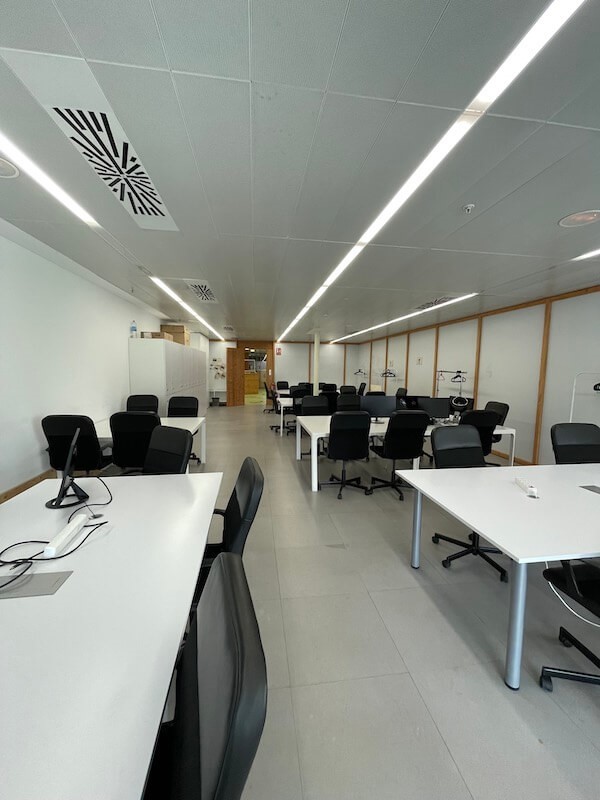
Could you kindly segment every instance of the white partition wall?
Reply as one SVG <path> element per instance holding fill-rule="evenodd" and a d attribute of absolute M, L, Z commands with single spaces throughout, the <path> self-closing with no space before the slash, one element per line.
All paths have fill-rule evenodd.
<path fill-rule="evenodd" d="M 383 390 L 385 381 L 382 375 L 385 369 L 386 357 L 385 359 L 386 349 L 386 339 L 372 342 L 371 363 L 370 388 L 373 390 Z"/>
<path fill-rule="evenodd" d="M 319 350 L 319 382 L 334 383 L 339 386 L 344 383 L 344 344 L 321 344 Z"/>
<path fill-rule="evenodd" d="M 275 381 L 288 381 L 290 386 L 309 380 L 309 361 L 310 345 L 307 343 L 290 343 L 284 342 L 276 345 L 275 354 Z M 276 355 L 279 349 L 281 350 L 281 355 Z"/>
<path fill-rule="evenodd" d="M 406 358 L 407 334 L 393 337 L 388 339 L 388 354 L 386 367 L 394 372 L 396 376 L 387 378 L 386 389 L 387 394 L 394 395 L 399 387 L 406 387 Z"/>
<path fill-rule="evenodd" d="M 595 375 L 581 377 L 577 383 L 578 391 L 575 399 L 573 421 L 592 422 L 600 426 L 600 392 L 594 392 L 593 385 L 600 380 L 600 358 L 600 291 L 593 294 L 557 301 L 552 304 L 546 376 L 543 419 L 541 433 L 539 463 L 554 463 L 550 439 L 550 429 L 553 424 L 569 420 L 573 381 L 577 373 L 590 372 Z"/>
<path fill-rule="evenodd" d="M 358 366 L 359 346 L 347 343 L 346 348 L 346 367 L 344 379 L 344 383 L 350 385 L 355 385 L 358 387 L 363 378 L 354 374 L 359 367 Z"/>
<path fill-rule="evenodd" d="M 356 370 L 361 369 L 362 373 L 357 375 L 353 375 L 349 383 L 354 383 L 358 386 L 362 382 L 366 382 L 368 389 L 370 381 L 371 342 L 367 342 L 357 346 L 357 363 Z"/>
<path fill-rule="evenodd" d="M 407 384 L 408 394 L 428 396 L 432 394 L 435 352 L 435 329 L 430 329 L 411 334 L 410 339 L 408 373 Z"/>
<path fill-rule="evenodd" d="M 532 460 L 534 440 L 544 318 L 544 305 L 532 307 L 490 316 L 483 319 L 479 374 L 478 398 L 477 407 L 483 409 L 487 401 L 492 400 L 509 403 L 510 408 L 507 424 L 517 429 L 516 456 L 528 461 Z M 499 449 L 504 449 L 501 442 Z"/>
<path fill-rule="evenodd" d="M 454 371 L 459 370 L 466 372 L 465 381 L 462 385 L 462 395 L 473 398 L 477 341 L 477 320 L 472 320 L 461 323 L 446 325 L 439 328 L 436 376 L 437 396 L 444 397 L 459 394 L 460 385 L 452 381 L 452 375 L 442 373 L 440 376 L 440 371 Z"/>
<path fill-rule="evenodd" d="M 210 341 L 209 345 L 208 362 L 208 386 L 211 397 L 217 397 L 222 401 L 226 401 L 227 393 L 227 357 L 226 352 L 228 348 L 237 348 L 237 341 Z"/>

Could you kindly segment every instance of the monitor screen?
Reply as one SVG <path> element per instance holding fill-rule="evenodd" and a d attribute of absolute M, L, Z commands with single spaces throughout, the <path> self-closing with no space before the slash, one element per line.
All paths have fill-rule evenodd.
<path fill-rule="evenodd" d="M 422 399 L 428 399 L 427 397 L 421 396 L 410 395 L 406 394 L 403 399 L 406 408 L 410 410 L 419 410 L 420 407 L 419 402 Z"/>
<path fill-rule="evenodd" d="M 425 411 L 431 419 L 447 419 L 450 413 L 450 405 L 449 398 L 423 398 L 419 398 L 419 409 Z"/>
<path fill-rule="evenodd" d="M 361 397 L 361 410 L 366 411 L 373 417 L 388 417 L 396 411 L 396 396 L 389 396 L 372 395 Z"/>

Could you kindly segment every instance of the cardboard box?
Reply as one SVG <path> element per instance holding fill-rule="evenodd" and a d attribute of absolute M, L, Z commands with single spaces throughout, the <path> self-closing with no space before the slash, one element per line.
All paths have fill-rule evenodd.
<path fill-rule="evenodd" d="M 148 332 L 142 332 L 141 335 L 142 338 L 155 339 L 161 339 L 169 341 L 173 341 L 173 337 L 171 334 L 161 331 L 158 332 L 154 331 L 150 331 Z"/>
<path fill-rule="evenodd" d="M 161 325 L 161 332 L 165 332 L 171 335 L 174 342 L 188 346 L 190 345 L 190 335 L 188 330 L 185 325 L 179 324 L 181 325 L 172 324 L 174 325 Z"/>

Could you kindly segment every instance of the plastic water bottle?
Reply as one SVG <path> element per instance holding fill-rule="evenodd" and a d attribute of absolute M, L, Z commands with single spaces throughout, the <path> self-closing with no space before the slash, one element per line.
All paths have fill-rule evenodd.
<path fill-rule="evenodd" d="M 131 324 L 130 325 L 130 338 L 137 338 L 137 326 L 135 320 L 132 320 Z"/>

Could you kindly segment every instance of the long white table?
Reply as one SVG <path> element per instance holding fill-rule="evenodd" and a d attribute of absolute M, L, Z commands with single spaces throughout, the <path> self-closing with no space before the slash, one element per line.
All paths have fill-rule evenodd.
<path fill-rule="evenodd" d="M 314 492 L 318 491 L 318 440 L 327 438 L 329 434 L 331 416 L 301 416 L 297 416 L 296 435 L 296 459 L 301 461 L 301 429 L 305 430 L 311 439 L 311 490 Z M 509 457 L 509 463 L 512 467 L 514 463 L 516 429 L 504 426 L 497 426 L 494 431 L 495 435 L 507 436 L 511 437 L 511 443 Z M 387 429 L 388 418 L 379 423 L 372 421 L 369 436 L 384 436 Z M 426 438 L 430 437 L 435 425 L 428 425 L 425 434 Z M 420 459 L 413 459 L 413 469 L 418 470 L 420 465 Z"/>
<path fill-rule="evenodd" d="M 94 533 L 81 549 L 61 561 L 34 565 L 33 572 L 74 571 L 54 595 L 0 600 L 0 628 L 3 637 L 0 664 L 0 795 L 3 800 L 80 800 L 87 797 L 108 800 L 136 800 L 141 797 L 178 650 L 183 635 L 221 481 L 222 473 L 105 478 L 115 500 L 99 510 L 110 523 Z M 41 483 L 0 506 L 0 548 L 22 539 L 51 539 L 64 525 L 70 510 L 48 510 L 43 503 L 57 493 L 59 482 L 54 480 Z M 106 490 L 96 478 L 77 478 L 79 484 L 90 494 L 90 503 L 107 499 Z M 0 567 L 0 576 L 7 576 L 7 567 Z"/>
<path fill-rule="evenodd" d="M 279 406 L 280 418 L 280 438 L 283 434 L 284 422 L 284 409 L 293 407 L 293 399 L 289 397 L 282 397 L 280 396 L 276 399 Z"/>
<path fill-rule="evenodd" d="M 206 463 L 206 455 L 207 451 L 206 442 L 206 417 L 160 417 L 161 425 L 163 425 L 188 430 L 193 436 L 200 430 L 200 459 L 201 463 Z M 99 439 L 108 439 L 112 438 L 109 419 L 103 419 L 95 423 L 97 435 Z"/>
<path fill-rule="evenodd" d="M 414 499 L 411 564 L 415 569 L 420 567 L 420 544 L 423 495 L 428 498 L 511 558 L 510 601 L 505 671 L 505 683 L 512 689 L 519 689 L 526 600 L 527 564 L 556 560 L 600 557 L 600 496 L 581 487 L 588 485 L 600 485 L 600 464 L 594 465 L 564 465 L 517 467 L 499 469 L 487 468 L 430 470 L 424 471 L 398 470 L 396 474 L 415 488 Z M 515 477 L 521 477 L 538 489 L 539 499 L 531 499 L 515 483 Z"/>

